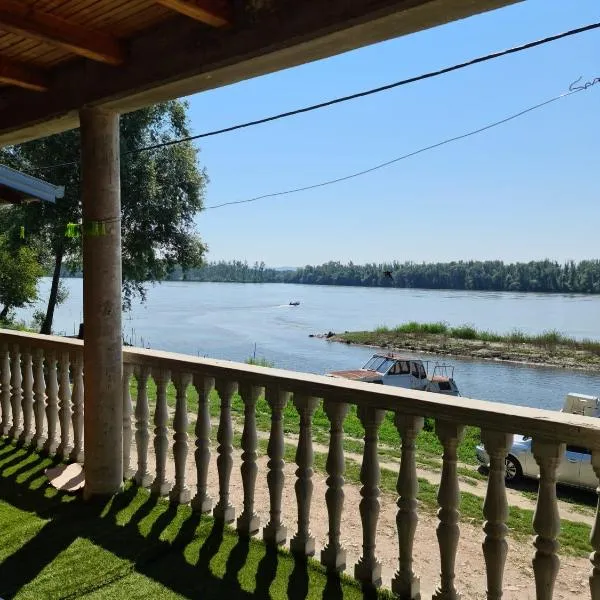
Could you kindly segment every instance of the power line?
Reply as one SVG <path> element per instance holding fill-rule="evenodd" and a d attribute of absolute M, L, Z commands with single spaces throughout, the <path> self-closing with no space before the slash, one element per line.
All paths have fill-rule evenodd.
<path fill-rule="evenodd" d="M 182 143 L 223 134 L 251 127 L 310 112 L 345 102 L 365 97 L 452 72 L 508 55 L 516 53 L 549 43 L 554 41 L 600 28 L 600 21 L 514 47 L 475 58 L 467 61 L 381 86 L 297 109 L 276 114 L 271 116 L 202 133 L 123 152 L 122 155 L 136 154 Z M 77 164 L 78 160 L 63 163 L 38 167 L 38 170 L 47 170 Z"/>
<path fill-rule="evenodd" d="M 250 203 L 269 198 L 278 197 L 328 186 L 356 178 L 384 168 L 414 156 L 445 145 L 483 132 L 513 120 L 566 97 L 586 90 L 600 82 L 598 77 L 585 85 L 576 87 L 567 92 L 544 101 L 500 120 L 468 132 L 416 150 L 366 169 L 341 177 L 324 181 L 319 183 L 291 189 L 279 192 L 270 193 L 246 199 L 226 202 L 206 207 L 202 210 L 208 210 L 220 208 L 227 206 Z"/>

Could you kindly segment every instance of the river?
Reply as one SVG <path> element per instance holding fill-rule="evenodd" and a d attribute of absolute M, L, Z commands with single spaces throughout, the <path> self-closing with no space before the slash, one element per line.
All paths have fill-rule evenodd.
<path fill-rule="evenodd" d="M 336 331 L 371 329 L 383 324 L 391 326 L 407 321 L 445 321 L 452 325 L 471 324 L 479 328 L 507 332 L 517 328 L 534 334 L 554 328 L 566 335 L 582 338 L 600 339 L 600 296 L 447 291 L 267 284 L 169 282 L 149 287 L 146 305 L 137 304 L 124 317 L 123 328 L 126 339 L 138 345 L 202 356 L 243 361 L 253 354 L 256 343 L 256 355 L 268 359 L 280 368 L 317 373 L 361 366 L 371 354 L 371 350 L 309 338 L 309 334 Z M 455 365 L 455 378 L 463 396 L 535 407 L 558 409 L 568 391 L 600 395 L 600 374 L 463 359 L 441 359 Z M 70 292 L 67 301 L 56 309 L 54 330 L 71 335 L 76 332 L 82 315 L 82 280 L 68 278 L 64 283 Z M 41 299 L 46 300 L 49 290 L 49 279 L 43 279 L 40 287 Z M 19 311 L 18 318 L 29 319 L 34 309 Z M 288 306 L 293 299 L 301 302 L 298 307 Z"/>

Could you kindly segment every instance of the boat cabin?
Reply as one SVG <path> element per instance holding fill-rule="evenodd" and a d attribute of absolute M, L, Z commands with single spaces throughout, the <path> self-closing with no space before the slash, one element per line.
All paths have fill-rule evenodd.
<path fill-rule="evenodd" d="M 392 353 L 375 353 L 362 368 L 354 370 L 338 371 L 330 372 L 328 376 L 400 387 L 411 389 L 441 393 L 456 396 L 460 395 L 453 377 L 453 367 L 449 365 L 436 364 L 430 377 L 428 373 L 428 361 L 403 356 Z"/>

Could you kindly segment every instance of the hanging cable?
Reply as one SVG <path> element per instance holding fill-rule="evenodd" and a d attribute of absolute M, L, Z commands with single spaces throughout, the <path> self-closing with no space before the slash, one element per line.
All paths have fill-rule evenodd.
<path fill-rule="evenodd" d="M 220 208 L 227 206 L 250 203 L 265 199 L 283 196 L 328 186 L 366 175 L 422 153 L 483 132 L 513 120 L 557 101 L 561 99 L 586 90 L 599 83 L 600 78 L 596 78 L 583 86 L 576 87 L 567 92 L 544 101 L 500 120 L 468 132 L 416 150 L 372 167 L 341 177 L 301 187 L 278 192 L 270 193 L 246 199 L 226 202 L 204 207 L 203 210 L 208 210 Z"/>
<path fill-rule="evenodd" d="M 159 149 L 165 147 L 223 134 L 310 112 L 345 102 L 369 96 L 427 79 L 436 77 L 511 54 L 517 53 L 561 39 L 600 28 L 600 21 L 585 26 L 573 29 L 507 49 L 482 56 L 457 64 L 374 88 L 293 110 L 280 113 L 267 117 L 215 130 L 147 146 L 123 152 L 123 156 Z M 56 164 L 38 167 L 37 170 L 48 170 L 77 164 L 78 160 Z"/>

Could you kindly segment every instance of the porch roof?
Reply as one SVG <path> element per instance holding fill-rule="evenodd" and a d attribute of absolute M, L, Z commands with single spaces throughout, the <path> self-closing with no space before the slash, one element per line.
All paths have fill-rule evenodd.
<path fill-rule="evenodd" d="M 4 165 L 0 165 L 0 205 L 8 203 L 15 204 L 31 201 L 37 201 L 41 200 L 54 203 L 57 198 L 62 198 L 64 194 L 64 187 L 55 185 L 18 171 Z"/>
<path fill-rule="evenodd" d="M 161 101 L 232 83 L 240 80 L 286 68 L 500 7 L 519 0 L 327 0 L 83 0 L 0 0 L 0 145 L 18 143 L 78 126 L 78 110 L 83 106 L 104 106 L 122 113 Z"/>

